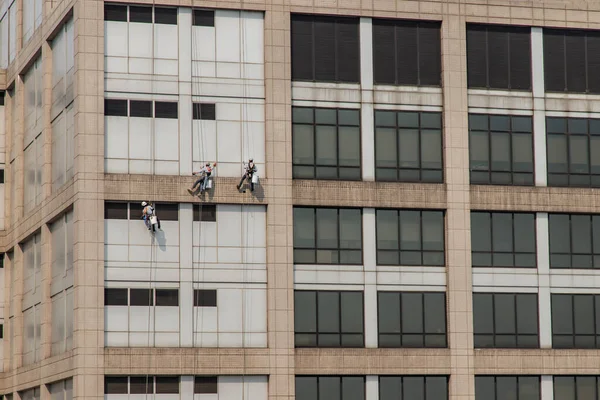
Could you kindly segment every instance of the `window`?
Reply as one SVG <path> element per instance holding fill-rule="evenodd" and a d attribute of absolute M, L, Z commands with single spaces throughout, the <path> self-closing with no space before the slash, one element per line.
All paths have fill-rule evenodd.
<path fill-rule="evenodd" d="M 171 8 L 155 7 L 154 11 L 155 15 L 154 18 L 155 18 L 154 22 L 157 24 L 164 24 L 177 25 L 178 17 L 178 12 L 177 8 Z"/>
<path fill-rule="evenodd" d="M 0 339 L 3 339 L 4 337 L 4 324 L 0 324 Z"/>
<path fill-rule="evenodd" d="M 523 185 L 534 185 L 534 179 L 532 117 L 526 116 L 492 115 L 482 114 L 469 114 L 469 121 L 470 180 L 472 184 Z"/>
<path fill-rule="evenodd" d="M 179 293 L 178 289 L 155 289 L 156 302 L 156 306 L 164 306 L 179 307 Z"/>
<path fill-rule="evenodd" d="M 336 82 L 347 82 L 358 83 L 360 79 L 359 18 L 304 15 L 292 14 L 291 19 L 292 80 Z"/>
<path fill-rule="evenodd" d="M 179 394 L 179 376 L 156 376 L 156 394 Z"/>
<path fill-rule="evenodd" d="M 414 376 L 379 376 L 379 400 L 417 399 L 428 400 L 448 400 L 448 377 L 444 376 Z"/>
<path fill-rule="evenodd" d="M 468 88 L 531 90 L 531 63 L 530 40 L 530 27 L 467 24 L 467 56 Z"/>
<path fill-rule="evenodd" d="M 31 389 L 23 391 L 19 393 L 20 395 L 21 400 L 41 400 L 40 387 L 36 387 Z"/>
<path fill-rule="evenodd" d="M 156 207 L 156 212 L 159 217 L 160 221 L 178 221 L 179 205 L 175 203 L 159 203 L 155 205 Z"/>
<path fill-rule="evenodd" d="M 32 37 L 34 33 L 40 26 L 42 22 L 43 14 L 43 8 L 44 4 L 42 0 L 24 0 L 22 4 L 22 24 L 23 46 Z"/>
<path fill-rule="evenodd" d="M 153 104 L 155 104 L 155 118 L 159 118 L 176 119 L 178 118 L 178 102 L 161 102 L 157 101 Z"/>
<path fill-rule="evenodd" d="M 568 214 L 549 214 L 550 263 L 550 268 L 571 268 L 575 269 L 592 268 L 600 268 L 600 215 Z"/>
<path fill-rule="evenodd" d="M 504 399 L 525 400 L 540 400 L 540 376 L 475 376 L 475 400 L 500 400 Z M 559 399 L 567 399 L 560 396 Z"/>
<path fill-rule="evenodd" d="M 128 107 L 127 100 L 117 99 L 104 99 L 104 116 L 122 116 L 126 117 L 128 114 Z"/>
<path fill-rule="evenodd" d="M 445 264 L 444 245 L 444 213 L 440 211 L 398 210 L 390 210 L 378 209 L 376 213 L 377 265 L 414 265 L 441 266 Z"/>
<path fill-rule="evenodd" d="M 544 69 L 545 89 L 549 92 L 577 92 L 600 93 L 600 78 L 596 72 L 600 66 L 600 33 L 596 31 L 553 29 L 544 29 Z"/>
<path fill-rule="evenodd" d="M 193 120 L 216 120 L 216 105 L 207 103 L 193 103 Z"/>
<path fill-rule="evenodd" d="M 125 288 L 104 288 L 104 306 L 128 306 L 128 290 Z"/>
<path fill-rule="evenodd" d="M 152 109 L 152 101 L 142 101 L 130 100 L 130 116 L 133 117 L 152 118 L 153 114 Z M 124 108 L 125 113 L 121 116 L 127 116 L 127 106 L 125 103 Z M 116 100 L 122 102 L 127 102 L 124 100 Z"/>
<path fill-rule="evenodd" d="M 214 11 L 208 10 L 193 10 L 193 26 L 197 26 L 214 27 Z"/>
<path fill-rule="evenodd" d="M 361 179 L 360 122 L 360 110 L 294 107 L 292 116 L 293 122 L 293 177 L 299 179 L 326 179 L 357 180 Z"/>
<path fill-rule="evenodd" d="M 472 266 L 477 267 L 536 267 L 536 240 L 535 213 L 475 212 L 471 212 Z"/>
<path fill-rule="evenodd" d="M 216 205 L 212 204 L 203 204 L 198 205 L 195 204 L 193 208 L 193 215 L 194 221 L 207 222 L 216 222 Z"/>
<path fill-rule="evenodd" d="M 150 376 L 129 376 L 129 394 L 154 394 L 154 377 Z"/>
<path fill-rule="evenodd" d="M 196 376 L 194 382 L 194 394 L 217 394 L 218 385 L 218 381 L 216 375 L 215 377 L 209 376 Z"/>
<path fill-rule="evenodd" d="M 474 334 L 474 347 L 479 348 L 539 348 L 538 335 L 538 305 L 537 294 L 523 293 L 473 293 Z"/>
<path fill-rule="evenodd" d="M 208 290 L 194 289 L 194 307 L 217 307 L 217 290 Z"/>
<path fill-rule="evenodd" d="M 415 348 L 432 347 L 442 348 L 447 346 L 446 333 L 446 298 L 445 293 L 389 292 L 378 292 L 378 326 L 379 348 L 409 347 Z"/>
<path fill-rule="evenodd" d="M 548 186 L 600 187 L 600 119 L 570 118 L 564 118 L 546 117 L 548 171 Z"/>
<path fill-rule="evenodd" d="M 152 6 L 129 6 L 129 22 L 146 23 L 152 23 Z"/>
<path fill-rule="evenodd" d="M 381 181 L 421 182 L 438 183 L 443 182 L 442 151 L 442 131 L 441 112 L 386 111 L 379 111 L 375 110 L 375 154 L 376 180 Z"/>
<path fill-rule="evenodd" d="M 362 376 L 295 376 L 295 396 L 296 400 L 365 400 L 365 378 Z"/>
<path fill-rule="evenodd" d="M 4 169 L 0 169 L 0 184 L 6 183 L 5 182 L 5 171 Z"/>
<path fill-rule="evenodd" d="M 313 291 L 302 291 L 296 290 L 294 303 L 295 331 L 295 347 L 364 347 L 363 292 Z"/>
<path fill-rule="evenodd" d="M 73 378 L 51 383 L 48 387 L 49 393 L 52 400 L 73 400 Z"/>
<path fill-rule="evenodd" d="M 162 24 L 177 25 L 178 19 L 178 12 L 177 8 L 160 7 L 156 7 L 146 6 L 129 6 L 129 19 L 128 16 L 128 7 L 114 4 L 104 4 L 104 20 L 107 21 L 145 23 L 152 23 L 154 18 L 154 24 Z"/>
<path fill-rule="evenodd" d="M 294 207 L 294 264 L 341 264 L 358 265 L 362 264 L 362 209 L 311 208 L 301 207 Z"/>
<path fill-rule="evenodd" d="M 104 207 L 104 219 L 128 219 L 128 205 L 129 204 L 125 203 L 105 202 Z"/>
<path fill-rule="evenodd" d="M 105 376 L 104 381 L 104 394 L 128 394 L 128 377 L 124 376 Z"/>
<path fill-rule="evenodd" d="M 132 288 L 130 291 L 130 306 L 153 306 L 154 304 L 153 293 L 153 289 L 149 289 Z"/>
<path fill-rule="evenodd" d="M 108 21 L 127 22 L 127 6 L 123 6 L 112 4 L 108 4 L 104 3 L 104 21 Z"/>
<path fill-rule="evenodd" d="M 586 294 L 551 294 L 551 301 L 553 348 L 587 348 L 596 349 L 600 348 L 600 295 Z"/>
<path fill-rule="evenodd" d="M 374 83 L 379 84 L 439 86 L 441 79 L 441 67 L 440 22 L 389 20 L 373 19 L 373 65 Z"/>
<path fill-rule="evenodd" d="M 553 376 L 554 390 L 554 399 L 559 400 L 595 400 L 600 399 L 600 376 L 587 375 L 583 376 Z"/>

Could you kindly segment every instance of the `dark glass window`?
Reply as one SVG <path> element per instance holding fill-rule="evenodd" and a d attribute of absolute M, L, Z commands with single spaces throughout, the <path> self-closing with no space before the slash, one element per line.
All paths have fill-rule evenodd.
<path fill-rule="evenodd" d="M 299 264 L 341 264 L 358 265 L 362 264 L 362 209 L 350 209 L 294 207 L 294 263 Z"/>
<path fill-rule="evenodd" d="M 441 72 L 440 22 L 373 19 L 373 65 L 374 83 L 379 84 L 406 85 L 440 86 Z"/>
<path fill-rule="evenodd" d="M 559 400 L 595 400 L 600 399 L 600 376 L 588 375 L 581 376 L 553 376 L 554 390 L 554 399 Z"/>
<path fill-rule="evenodd" d="M 2 91 L 4 90 L 0 91 L 0 106 L 4 106 L 5 104 L 6 91 Z"/>
<path fill-rule="evenodd" d="M 467 24 L 467 56 L 468 88 L 477 88 L 527 90 L 531 90 L 531 74 L 530 27 Z"/>
<path fill-rule="evenodd" d="M 294 107 L 292 116 L 293 128 L 293 177 L 301 179 L 361 180 L 360 110 L 351 109 L 338 109 Z"/>
<path fill-rule="evenodd" d="M 445 293 L 392 292 L 382 291 L 378 293 L 378 326 L 379 348 L 401 347 L 418 348 L 431 347 L 442 348 L 447 346 L 446 333 L 446 298 Z"/>
<path fill-rule="evenodd" d="M 295 331 L 295 347 L 364 347 L 363 292 L 315 291 L 304 291 L 296 290 L 294 303 Z"/>
<path fill-rule="evenodd" d="M 218 380 L 216 376 L 196 376 L 194 383 L 194 394 L 218 394 Z"/>
<path fill-rule="evenodd" d="M 132 220 L 138 220 L 142 219 L 143 213 L 143 207 L 141 206 L 141 202 L 137 202 L 133 203 L 129 203 L 129 219 Z"/>
<path fill-rule="evenodd" d="M 291 22 L 292 80 L 339 82 L 348 82 L 359 83 L 360 77 L 359 19 L 357 18 L 304 15 L 292 14 Z"/>
<path fill-rule="evenodd" d="M 193 103 L 193 120 L 216 120 L 216 105 L 207 103 Z"/>
<path fill-rule="evenodd" d="M 591 30 L 544 29 L 544 67 L 545 89 L 549 92 L 559 92 L 600 93 L 600 77 L 597 72 L 600 65 L 600 32 Z"/>
<path fill-rule="evenodd" d="M 148 23 L 152 23 L 152 6 L 129 6 L 129 22 Z"/>
<path fill-rule="evenodd" d="M 475 400 L 502 400 L 506 399 L 523 400 L 540 400 L 540 376 L 501 376 L 475 376 Z"/>
<path fill-rule="evenodd" d="M 156 384 L 156 394 L 179 394 L 179 376 L 155 376 Z"/>
<path fill-rule="evenodd" d="M 130 100 L 130 117 L 137 117 L 152 118 L 152 101 L 146 101 Z"/>
<path fill-rule="evenodd" d="M 440 266 L 445 264 L 444 245 L 444 213 L 440 211 L 396 210 L 378 209 L 376 213 L 377 263 L 377 265 L 413 265 Z"/>
<path fill-rule="evenodd" d="M 154 305 L 153 293 L 153 289 L 149 289 L 132 288 L 130 291 L 130 306 L 150 306 Z"/>
<path fill-rule="evenodd" d="M 570 214 L 549 214 L 550 264 L 550 268 L 568 268 L 579 269 L 600 268 L 600 215 Z"/>
<path fill-rule="evenodd" d="M 154 11 L 155 15 L 155 24 L 166 24 L 177 25 L 178 19 L 178 12 L 177 8 L 171 8 L 155 7 Z"/>
<path fill-rule="evenodd" d="M 210 10 L 193 10 L 193 26 L 201 26 L 214 27 L 214 11 Z"/>
<path fill-rule="evenodd" d="M 105 202 L 104 207 L 104 219 L 128 219 L 128 207 L 127 203 Z"/>
<path fill-rule="evenodd" d="M 104 376 L 104 394 L 128 394 L 128 377 L 124 376 Z"/>
<path fill-rule="evenodd" d="M 160 220 L 165 221 L 178 221 L 179 208 L 179 204 L 175 203 L 161 203 L 156 205 L 156 213 Z"/>
<path fill-rule="evenodd" d="M 566 118 L 546 117 L 548 172 L 548 186 L 567 187 L 600 187 L 600 119 L 572 118 Z"/>
<path fill-rule="evenodd" d="M 128 306 L 128 290 L 125 288 L 104 288 L 104 306 Z"/>
<path fill-rule="evenodd" d="M 150 394 L 154 393 L 154 376 L 130 376 L 130 385 L 129 394 Z"/>
<path fill-rule="evenodd" d="M 175 307 L 179 306 L 179 293 L 178 289 L 157 289 L 155 294 L 156 298 L 156 306 L 175 306 Z"/>
<path fill-rule="evenodd" d="M 472 266 L 477 267 L 536 267 L 536 240 L 535 213 L 478 212 L 471 212 Z"/>
<path fill-rule="evenodd" d="M 178 119 L 178 102 L 167 102 L 157 101 L 154 103 L 155 107 L 155 118 Z"/>
<path fill-rule="evenodd" d="M 202 204 L 200 205 L 194 205 L 193 210 L 193 215 L 194 221 L 209 222 L 216 222 L 216 205 L 212 204 Z"/>
<path fill-rule="evenodd" d="M 4 325 L 2 324 L 0 324 L 0 339 L 3 339 L 4 337 Z"/>
<path fill-rule="evenodd" d="M 479 348 L 539 348 L 538 331 L 538 305 L 537 294 L 523 293 L 473 293 L 474 347 Z"/>
<path fill-rule="evenodd" d="M 4 169 L 0 169 L 0 183 L 5 183 L 5 171 Z"/>
<path fill-rule="evenodd" d="M 386 111 L 379 111 L 375 110 L 375 152 L 376 180 L 381 181 L 422 182 L 439 183 L 443 181 L 442 151 L 442 129 L 441 112 Z"/>
<path fill-rule="evenodd" d="M 4 268 L 4 263 L 5 253 L 0 253 L 0 269 Z"/>
<path fill-rule="evenodd" d="M 217 290 L 210 290 L 194 289 L 194 307 L 217 307 Z"/>
<path fill-rule="evenodd" d="M 526 116 L 492 115 L 484 114 L 469 114 L 469 121 L 470 180 L 472 184 L 523 185 L 534 185 L 534 179 L 532 117 Z"/>
<path fill-rule="evenodd" d="M 553 348 L 571 348 L 594 349 L 600 348 L 600 295 L 588 294 L 551 294 L 551 301 L 552 327 Z"/>
<path fill-rule="evenodd" d="M 413 375 L 409 376 L 379 376 L 379 400 L 397 400 L 401 399 L 412 400 L 448 400 L 448 377 L 444 376 L 422 376 Z"/>
<path fill-rule="evenodd" d="M 127 6 L 123 6 L 112 4 L 104 4 L 104 21 L 108 21 L 127 22 Z"/>
<path fill-rule="evenodd" d="M 104 116 L 118 116 L 127 117 L 128 113 L 127 100 L 113 99 L 104 99 Z"/>
<path fill-rule="evenodd" d="M 364 376 L 296 376 L 295 381 L 295 396 L 296 400 L 365 400 L 365 380 Z"/>

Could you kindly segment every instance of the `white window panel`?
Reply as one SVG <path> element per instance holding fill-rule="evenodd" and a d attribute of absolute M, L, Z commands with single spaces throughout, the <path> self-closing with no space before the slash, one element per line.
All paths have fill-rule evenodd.
<path fill-rule="evenodd" d="M 105 29 L 105 55 L 115 57 L 128 57 L 129 42 L 128 40 L 124 40 L 124 38 L 128 37 L 128 22 L 108 21 L 104 21 Z M 109 70 L 106 72 L 114 72 L 116 71 Z"/>
<path fill-rule="evenodd" d="M 119 136 L 119 142 L 123 139 L 127 139 L 126 132 L 129 131 L 129 143 L 122 146 L 126 151 L 129 148 L 128 154 L 130 159 L 152 159 L 152 118 L 145 118 L 131 117 L 129 120 L 129 129 L 121 129 L 111 126 L 107 129 L 110 134 L 115 136 Z M 107 120 L 116 119 L 128 121 L 126 117 L 106 117 Z M 122 150 L 119 151 L 119 156 L 115 156 L 112 152 L 111 156 L 116 158 L 121 157 L 128 158 L 126 153 L 125 156 L 121 156 Z"/>
<path fill-rule="evenodd" d="M 178 58 L 178 25 L 154 24 L 154 58 L 177 60 Z"/>
<path fill-rule="evenodd" d="M 223 62 L 240 62 L 240 11 L 216 10 L 215 15 L 216 43 L 216 61 Z"/>
<path fill-rule="evenodd" d="M 129 57 L 142 58 L 152 58 L 152 46 L 153 28 L 152 24 L 144 23 L 129 23 L 129 47 Z"/>
<path fill-rule="evenodd" d="M 241 28 L 244 41 L 244 45 L 242 62 L 249 63 L 264 64 L 264 40 L 263 36 L 264 32 L 264 14 L 260 12 L 241 11 Z"/>

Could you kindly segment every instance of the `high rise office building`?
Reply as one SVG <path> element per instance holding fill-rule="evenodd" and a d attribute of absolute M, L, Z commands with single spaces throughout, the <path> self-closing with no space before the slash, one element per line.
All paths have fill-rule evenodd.
<path fill-rule="evenodd" d="M 0 4 L 0 278 L 0 394 L 6 400 L 135 399 L 254 400 L 281 399 L 316 400 L 600 400 L 600 2 L 491 0 L 257 0 L 108 2 L 89 0 L 6 0 Z M 217 162 L 208 192 L 193 197 L 187 191 L 205 162 Z M 236 188 L 248 159 L 254 159 L 260 180 L 253 191 Z M 154 202 L 161 230 L 149 232 L 142 221 L 142 201 Z"/>

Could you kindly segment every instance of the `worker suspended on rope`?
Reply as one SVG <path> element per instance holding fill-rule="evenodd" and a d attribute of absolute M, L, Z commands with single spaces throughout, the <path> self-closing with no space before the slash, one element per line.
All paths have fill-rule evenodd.
<path fill-rule="evenodd" d="M 142 215 L 142 219 L 143 219 L 148 230 L 152 229 L 153 225 L 157 225 L 160 230 L 160 222 L 156 216 L 154 206 L 148 202 L 144 201 L 140 204 L 143 208 Z M 155 217 L 154 219 L 151 217 Z"/>
<path fill-rule="evenodd" d="M 207 188 L 207 184 L 210 176 L 211 176 L 213 168 L 218 164 L 216 162 L 211 165 L 211 163 L 206 163 L 204 167 L 200 171 L 191 173 L 195 176 L 197 175 L 200 176 L 195 182 L 191 189 L 190 187 L 187 191 L 191 194 L 197 191 L 196 187 L 199 185 L 200 192 L 203 193 Z"/>
<path fill-rule="evenodd" d="M 257 171 L 257 167 L 254 163 L 252 158 L 250 158 L 247 165 L 246 163 L 244 166 L 244 173 L 238 185 L 237 184 L 237 189 L 240 190 L 245 180 L 248 180 L 250 184 L 251 190 L 253 193 L 254 189 L 254 185 L 256 180 L 255 175 Z"/>

